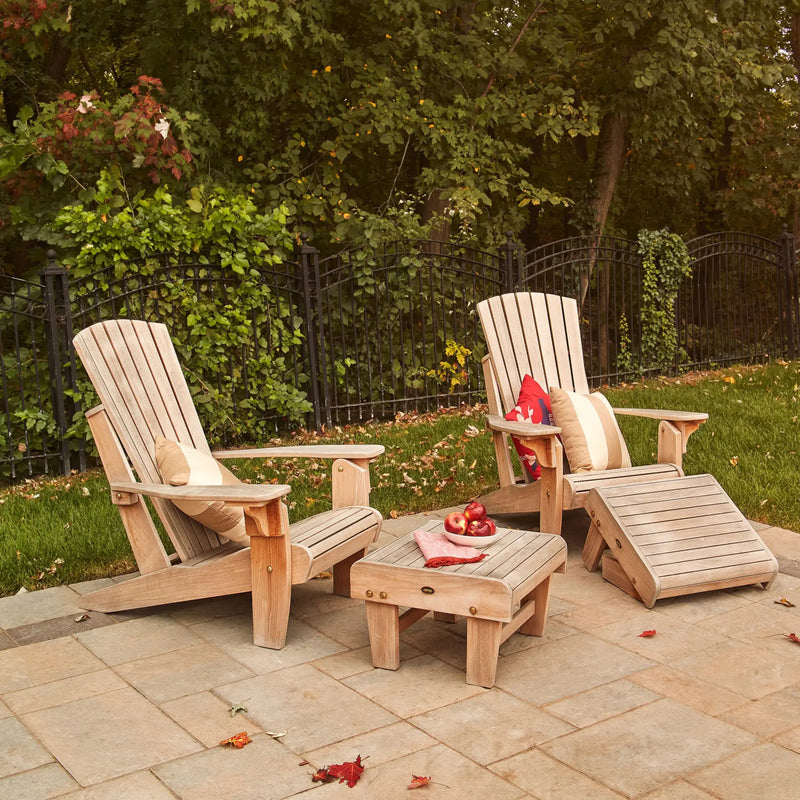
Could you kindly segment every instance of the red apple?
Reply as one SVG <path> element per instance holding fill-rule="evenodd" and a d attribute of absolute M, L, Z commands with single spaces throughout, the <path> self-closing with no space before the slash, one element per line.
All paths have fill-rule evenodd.
<path fill-rule="evenodd" d="M 469 522 L 464 514 L 458 511 L 454 511 L 447 515 L 444 521 L 444 527 L 448 532 L 465 536 Z"/>
<path fill-rule="evenodd" d="M 465 516 L 469 522 L 485 519 L 487 514 L 485 506 L 478 501 L 471 501 L 466 507 L 464 511 Z"/>
<path fill-rule="evenodd" d="M 490 529 L 490 535 L 496 534 L 496 525 L 493 519 L 486 517 L 484 521 Z"/>
<path fill-rule="evenodd" d="M 467 535 L 472 536 L 489 536 L 493 534 L 490 527 L 485 520 L 472 520 L 467 527 Z"/>

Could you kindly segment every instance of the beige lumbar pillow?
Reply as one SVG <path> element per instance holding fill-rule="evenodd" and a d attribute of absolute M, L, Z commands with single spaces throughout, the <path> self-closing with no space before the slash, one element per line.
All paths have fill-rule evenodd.
<path fill-rule="evenodd" d="M 211 486 L 240 484 L 239 479 L 211 455 L 158 435 L 155 440 L 155 460 L 163 481 L 172 486 L 192 485 Z M 249 545 L 249 538 L 245 531 L 244 512 L 241 507 L 229 505 L 221 501 L 191 500 L 174 500 L 174 504 L 182 511 L 216 533 L 238 543 Z"/>
<path fill-rule="evenodd" d="M 554 424 L 562 429 L 561 435 L 567 459 L 573 472 L 613 469 L 632 466 L 628 451 L 609 401 L 601 393 L 580 394 L 551 386 L 550 395 Z"/>

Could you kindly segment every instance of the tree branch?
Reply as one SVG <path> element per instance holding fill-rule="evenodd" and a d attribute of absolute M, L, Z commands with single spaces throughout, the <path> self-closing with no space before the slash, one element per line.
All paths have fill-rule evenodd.
<path fill-rule="evenodd" d="M 508 55 L 512 55 L 530 24 L 543 12 L 544 0 L 541 0 L 537 6 L 532 11 L 527 18 L 508 51 Z M 485 97 L 492 88 L 497 76 L 497 70 L 490 77 L 480 97 Z"/>

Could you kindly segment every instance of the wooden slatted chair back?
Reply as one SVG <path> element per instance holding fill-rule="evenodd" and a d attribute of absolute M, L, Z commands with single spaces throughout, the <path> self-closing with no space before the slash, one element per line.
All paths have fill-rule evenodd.
<path fill-rule="evenodd" d="M 504 414 L 516 405 L 523 377 L 528 373 L 547 391 L 553 386 L 585 394 L 589 393 L 583 357 L 577 302 L 571 298 L 539 293 L 507 293 L 478 303 L 478 311 L 485 337 L 495 384 Z"/>
<path fill-rule="evenodd" d="M 155 437 L 160 435 L 206 453 L 210 450 L 166 326 L 162 324 L 133 320 L 112 320 L 95 324 L 79 332 L 74 339 L 75 348 L 96 391 L 114 431 L 139 481 L 149 483 L 162 483 L 155 459 Z M 154 506 L 180 558 L 184 561 L 219 547 L 223 540 L 215 533 L 184 514 L 171 502 L 153 498 Z"/>

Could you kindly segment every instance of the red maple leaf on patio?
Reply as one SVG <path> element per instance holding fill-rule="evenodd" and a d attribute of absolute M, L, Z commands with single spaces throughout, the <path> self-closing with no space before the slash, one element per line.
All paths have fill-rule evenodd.
<path fill-rule="evenodd" d="M 238 749 L 242 748 L 247 744 L 251 743 L 252 740 L 249 737 L 246 732 L 241 732 L 219 743 L 222 746 L 229 744 Z"/>
<path fill-rule="evenodd" d="M 800 636 L 799 638 L 795 633 L 785 634 L 785 638 L 795 643 L 800 644 Z"/>
<path fill-rule="evenodd" d="M 640 638 L 647 638 L 652 637 L 656 635 L 656 630 L 647 630 L 642 632 L 642 633 L 637 636 Z"/>
<path fill-rule="evenodd" d="M 431 777 L 412 775 L 412 782 L 408 785 L 407 789 L 414 789 L 429 785 L 431 782 Z"/>
<path fill-rule="evenodd" d="M 356 784 L 364 771 L 359 754 L 354 762 L 346 762 L 328 767 L 326 771 L 328 775 L 339 779 L 340 783 L 346 782 L 349 788 L 353 788 Z"/>

